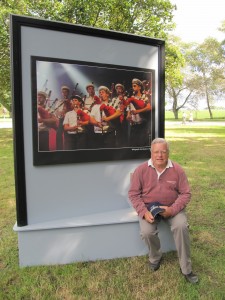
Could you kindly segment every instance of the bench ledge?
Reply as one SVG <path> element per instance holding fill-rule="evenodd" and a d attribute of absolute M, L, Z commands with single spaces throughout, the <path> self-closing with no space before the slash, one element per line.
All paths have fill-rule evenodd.
<path fill-rule="evenodd" d="M 127 223 L 138 222 L 138 217 L 136 211 L 131 207 L 128 208 L 101 213 L 86 215 L 81 216 L 72 218 L 62 219 L 45 222 L 32 224 L 25 226 L 20 227 L 15 224 L 13 228 L 14 231 L 19 232 L 27 231 L 44 230 L 80 227 L 95 226 L 116 224 Z"/>

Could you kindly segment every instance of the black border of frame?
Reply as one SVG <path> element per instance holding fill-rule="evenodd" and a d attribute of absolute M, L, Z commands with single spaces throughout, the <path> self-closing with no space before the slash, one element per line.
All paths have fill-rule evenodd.
<path fill-rule="evenodd" d="M 27 209 L 26 188 L 25 163 L 24 142 L 24 135 L 23 128 L 24 124 L 22 104 L 22 72 L 21 49 L 21 30 L 22 26 L 72 33 L 74 32 L 85 35 L 89 35 L 111 39 L 127 41 L 140 44 L 144 44 L 158 47 L 158 66 L 160 86 L 158 84 L 158 92 L 160 105 L 158 111 L 158 137 L 164 137 L 165 103 L 165 42 L 161 40 L 114 31 L 98 29 L 84 26 L 46 20 L 16 15 L 10 15 L 10 23 L 11 27 L 10 38 L 11 50 L 10 48 L 11 64 L 12 110 L 13 114 L 13 127 L 14 149 L 14 162 L 15 180 L 16 202 L 17 226 L 26 226 L 28 223 Z"/>
<path fill-rule="evenodd" d="M 33 130 L 33 162 L 35 166 L 77 163 L 91 162 L 112 161 L 136 159 L 144 159 L 149 157 L 149 144 L 145 146 L 141 147 L 133 147 L 129 146 L 123 147 L 102 149 L 80 149 L 77 151 L 73 150 L 69 151 L 54 151 L 40 152 L 38 151 L 37 122 L 37 106 L 32 103 L 32 108 L 33 120 L 32 124 Z M 59 62 L 69 64 L 75 63 L 90 66 L 90 65 L 108 68 L 115 68 L 136 71 L 142 71 L 147 73 L 149 72 L 153 78 L 153 85 L 155 85 L 155 70 L 149 69 L 107 64 L 79 61 L 67 59 L 51 58 L 45 57 L 31 56 L 32 78 L 32 99 L 35 99 L 37 94 L 36 82 L 37 80 L 36 73 L 36 63 L 39 59 L 43 61 L 50 62 Z M 152 88 L 154 101 L 151 102 L 152 108 L 150 114 L 152 128 L 151 129 L 151 137 L 154 137 L 155 125 L 155 88 Z M 142 151 L 133 151 L 135 149 L 142 148 Z"/>

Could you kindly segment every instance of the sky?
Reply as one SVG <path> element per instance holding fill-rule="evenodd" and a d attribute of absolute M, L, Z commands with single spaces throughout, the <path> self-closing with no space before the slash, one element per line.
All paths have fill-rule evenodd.
<path fill-rule="evenodd" d="M 184 42 L 194 42 L 203 43 L 204 39 L 209 37 L 213 37 L 220 41 L 225 38 L 225 34 L 218 31 L 217 28 L 221 26 L 221 22 L 225 19 L 225 0 L 215 0 L 211 1 L 203 0 L 171 0 L 171 3 L 176 4 L 177 8 L 174 15 L 174 22 L 178 25 L 173 33 L 173 34 L 180 37 Z"/>

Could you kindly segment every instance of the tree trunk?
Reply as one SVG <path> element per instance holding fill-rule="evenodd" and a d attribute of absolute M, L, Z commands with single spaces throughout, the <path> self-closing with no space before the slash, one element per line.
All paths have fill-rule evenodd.
<path fill-rule="evenodd" d="M 177 97 L 175 91 L 173 91 L 173 111 L 175 119 L 178 119 L 178 115 L 177 104 Z"/>
<path fill-rule="evenodd" d="M 210 119 L 213 119 L 213 116 L 210 105 L 210 96 L 209 96 L 207 88 L 206 89 L 206 95 L 207 105 L 210 117 Z"/>
<path fill-rule="evenodd" d="M 176 109 L 173 111 L 175 119 L 177 120 L 178 118 L 178 110 Z"/>

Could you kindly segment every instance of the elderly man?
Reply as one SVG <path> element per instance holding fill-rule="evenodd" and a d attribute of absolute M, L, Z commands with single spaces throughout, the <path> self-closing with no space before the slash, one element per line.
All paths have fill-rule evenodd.
<path fill-rule="evenodd" d="M 186 174 L 179 164 L 169 159 L 169 146 L 166 140 L 158 138 L 151 142 L 151 159 L 147 162 L 142 163 L 134 172 L 129 192 L 129 197 L 132 204 L 139 216 L 139 220 L 141 232 L 141 236 L 146 243 L 149 249 L 150 270 L 157 271 L 160 266 L 162 255 L 160 248 L 160 241 L 158 237 L 158 233 L 157 226 L 161 219 L 153 216 L 149 207 L 157 201 L 162 212 L 159 214 L 169 225 L 173 234 L 174 239 L 179 259 L 180 268 L 187 281 L 191 283 L 198 283 L 198 277 L 192 273 L 192 267 L 190 255 L 190 244 L 187 218 L 185 212 L 185 208 L 191 198 L 190 190 Z"/>

